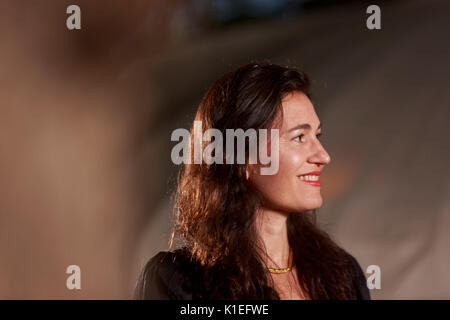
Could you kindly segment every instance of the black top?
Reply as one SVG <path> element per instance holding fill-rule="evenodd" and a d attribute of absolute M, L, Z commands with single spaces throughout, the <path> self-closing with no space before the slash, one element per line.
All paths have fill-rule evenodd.
<path fill-rule="evenodd" d="M 201 286 L 201 266 L 190 259 L 185 249 L 178 249 L 173 252 L 161 251 L 148 261 L 140 278 L 135 294 L 135 299 L 170 300 L 187 300 L 204 299 L 203 290 Z M 370 294 L 367 287 L 365 275 L 356 259 L 350 254 L 346 252 L 352 262 L 353 268 L 351 272 L 353 276 L 353 282 L 355 289 L 355 295 L 352 299 L 359 300 L 370 300 Z"/>

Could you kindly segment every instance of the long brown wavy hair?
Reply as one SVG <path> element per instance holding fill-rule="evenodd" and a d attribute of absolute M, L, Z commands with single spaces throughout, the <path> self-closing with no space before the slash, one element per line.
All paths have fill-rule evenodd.
<path fill-rule="evenodd" d="M 262 195 L 246 180 L 246 164 L 239 164 L 234 158 L 234 164 L 184 164 L 179 173 L 178 186 L 175 196 L 175 223 L 169 247 L 174 248 L 175 239 L 181 240 L 191 257 L 203 266 L 203 280 L 209 299 L 279 299 L 277 292 L 270 286 L 264 261 L 258 252 L 262 252 L 261 243 L 254 225 L 255 218 L 263 202 Z M 220 130 L 225 137 L 225 129 L 270 129 L 280 114 L 281 102 L 284 96 L 294 91 L 300 91 L 311 97 L 308 91 L 310 82 L 306 74 L 295 69 L 265 62 L 247 64 L 223 76 L 210 87 L 200 104 L 194 120 L 202 120 L 202 131 L 212 128 Z M 354 293 L 352 283 L 350 262 L 345 251 L 338 246 L 328 235 L 317 227 L 315 217 L 316 211 L 290 213 L 287 220 L 288 240 L 293 252 L 300 285 L 311 299 L 350 299 Z M 192 148 L 194 135 L 192 126 L 190 134 Z M 228 149 L 224 138 L 223 150 Z M 246 154 L 248 160 L 248 144 L 246 144 Z M 207 146 L 203 142 L 203 149 Z"/>

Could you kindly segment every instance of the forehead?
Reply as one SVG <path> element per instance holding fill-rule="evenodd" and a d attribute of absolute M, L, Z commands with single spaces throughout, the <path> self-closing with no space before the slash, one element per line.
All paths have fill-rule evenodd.
<path fill-rule="evenodd" d="M 282 110 L 283 116 L 282 123 L 277 126 L 280 130 L 280 134 L 285 132 L 289 129 L 297 125 L 301 124 L 306 123 L 310 124 L 313 128 L 317 128 L 319 123 L 319 119 L 316 113 L 313 105 L 309 99 L 304 93 L 297 91 L 290 93 L 282 100 Z"/>

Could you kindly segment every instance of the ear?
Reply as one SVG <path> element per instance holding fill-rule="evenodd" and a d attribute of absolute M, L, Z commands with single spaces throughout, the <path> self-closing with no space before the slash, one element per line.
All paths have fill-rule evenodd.
<path fill-rule="evenodd" d="M 254 175 L 255 169 L 255 165 L 249 164 L 247 164 L 245 169 L 246 175 L 246 179 L 247 181 L 250 180 L 251 176 Z"/>

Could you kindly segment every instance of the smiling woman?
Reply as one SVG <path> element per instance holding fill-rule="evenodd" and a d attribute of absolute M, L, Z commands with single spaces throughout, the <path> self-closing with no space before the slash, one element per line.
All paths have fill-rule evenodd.
<path fill-rule="evenodd" d="M 365 277 L 356 259 L 337 245 L 329 236 L 318 228 L 315 222 L 315 210 L 322 205 L 319 176 L 331 159 L 319 140 L 321 124 L 308 95 L 309 80 L 305 74 L 292 68 L 265 63 L 251 63 L 223 76 L 208 90 L 200 104 L 195 120 L 203 122 L 203 131 L 214 127 L 223 133 L 228 129 L 279 129 L 279 169 L 275 175 L 262 175 L 260 168 L 269 165 L 260 162 L 250 163 L 248 144 L 245 150 L 247 162 L 241 165 L 237 162 L 205 163 L 196 164 L 192 161 L 184 165 L 180 173 L 175 207 L 176 221 L 169 251 L 159 253 L 146 264 L 138 283 L 135 297 L 143 299 L 370 299 Z M 267 140 L 267 150 L 271 154 L 273 141 Z M 193 127 L 190 133 L 192 140 L 201 139 L 201 135 L 194 136 Z M 173 239 L 181 240 L 180 248 L 175 248 Z M 232 143 L 234 149 L 236 141 L 230 140 L 225 143 Z"/>

